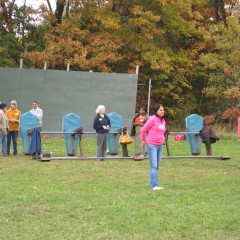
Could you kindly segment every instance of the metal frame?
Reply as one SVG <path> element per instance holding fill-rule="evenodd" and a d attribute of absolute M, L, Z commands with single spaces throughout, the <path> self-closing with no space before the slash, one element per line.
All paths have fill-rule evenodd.
<path fill-rule="evenodd" d="M 40 158 L 41 161 L 60 160 L 107 160 L 116 159 L 116 160 L 120 159 L 127 160 L 132 160 L 136 159 L 134 157 L 130 157 L 116 156 L 102 158 L 91 156 L 93 157 L 71 157 L 67 156 L 59 157 L 54 157 L 50 156 L 52 157 L 46 157 Z M 162 159 L 180 159 L 184 158 L 191 159 L 211 159 L 224 160 L 228 160 L 232 158 L 229 156 L 201 156 L 197 155 L 199 156 L 162 156 Z M 48 131 L 39 132 L 42 134 L 77 134 L 79 133 L 73 132 L 58 132 Z M 199 132 L 169 132 L 169 135 L 184 134 L 199 134 Z M 84 132 L 81 134 L 96 134 L 96 132 Z M 116 134 L 121 134 L 118 132 L 111 132 L 109 133 Z M 147 159 L 149 158 L 145 158 L 143 159 Z"/>
<path fill-rule="evenodd" d="M 42 134 L 78 134 L 78 132 L 59 132 L 47 131 L 43 131 L 39 133 Z M 82 132 L 82 134 L 96 134 L 96 132 Z M 120 134 L 122 133 L 116 132 L 110 132 L 109 133 L 116 134 Z"/>
<path fill-rule="evenodd" d="M 66 156 L 64 157 L 50 157 L 51 160 L 110 160 L 114 159 L 119 160 L 117 159 L 130 160 L 135 160 L 135 158 L 133 157 L 120 157 L 122 156 L 108 157 L 103 158 L 101 157 L 72 157 Z M 231 158 L 228 156 L 163 156 L 162 159 L 179 159 L 183 158 L 200 159 L 211 159 L 224 160 L 228 160 Z M 141 160 L 148 159 L 149 158 L 145 158 Z M 140 161 L 139 159 L 138 161 Z"/>

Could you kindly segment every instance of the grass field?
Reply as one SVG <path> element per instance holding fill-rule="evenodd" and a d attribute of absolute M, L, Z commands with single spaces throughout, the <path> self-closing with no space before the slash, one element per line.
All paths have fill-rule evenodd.
<path fill-rule="evenodd" d="M 236 136 L 224 134 L 220 141 L 213 145 L 213 155 L 230 155 L 232 160 L 224 161 L 213 159 L 163 159 L 159 175 L 160 184 L 166 188 L 161 191 L 151 191 L 148 187 L 149 164 L 147 160 L 137 162 L 129 160 L 108 160 L 104 161 L 88 160 L 71 161 L 66 160 L 43 162 L 32 160 L 30 156 L 20 154 L 16 156 L 1 157 L 0 164 L 0 240 L 31 239 L 44 239 L 123 240 L 150 240 L 197 239 L 235 240 L 240 238 L 240 146 Z M 53 152 L 53 156 L 65 156 L 65 144 L 63 138 L 54 139 L 44 138 L 42 144 L 44 152 Z M 190 155 L 189 141 L 175 142 L 171 137 L 170 142 L 170 148 L 172 155 Z M 96 143 L 95 139 L 83 139 L 85 153 L 89 156 L 95 155 Z M 129 154 L 133 155 L 133 143 L 129 148 Z M 202 155 L 205 155 L 205 149 L 202 145 Z M 21 142 L 19 142 L 19 149 L 21 152 Z"/>

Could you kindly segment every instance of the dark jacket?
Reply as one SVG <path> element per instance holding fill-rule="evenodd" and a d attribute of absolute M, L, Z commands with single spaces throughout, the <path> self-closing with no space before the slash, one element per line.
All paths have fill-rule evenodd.
<path fill-rule="evenodd" d="M 200 132 L 200 137 L 202 138 L 202 142 L 207 144 L 214 143 L 217 141 L 219 141 L 219 138 L 210 127 L 204 126 Z"/>
<path fill-rule="evenodd" d="M 29 152 L 31 153 L 29 154 L 33 154 L 38 153 L 40 155 L 42 153 L 41 140 L 40 132 L 38 128 L 37 127 L 33 129 L 31 139 Z"/>
<path fill-rule="evenodd" d="M 96 133 L 105 133 L 109 131 L 110 130 L 106 130 L 102 127 L 104 126 L 107 126 L 108 125 L 110 129 L 111 125 L 110 120 L 108 116 L 104 114 L 104 118 L 103 118 L 98 114 L 97 114 L 94 119 L 93 126 L 93 127 L 96 131 Z"/>

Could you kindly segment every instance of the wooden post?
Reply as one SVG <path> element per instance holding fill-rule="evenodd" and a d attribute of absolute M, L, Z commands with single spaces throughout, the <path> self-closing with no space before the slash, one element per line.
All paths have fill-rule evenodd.
<path fill-rule="evenodd" d="M 47 61 L 44 61 L 44 70 L 48 69 L 47 68 Z"/>
<path fill-rule="evenodd" d="M 168 139 L 169 133 L 170 132 L 166 132 L 165 137 L 165 143 L 168 157 L 169 155 L 170 157 L 170 151 Z"/>
<path fill-rule="evenodd" d="M 207 156 L 213 156 L 211 145 L 211 143 L 205 143 L 206 150 Z"/>
<path fill-rule="evenodd" d="M 123 157 L 130 157 L 128 155 L 128 151 L 127 144 L 121 144 L 122 146 L 122 153 Z"/>

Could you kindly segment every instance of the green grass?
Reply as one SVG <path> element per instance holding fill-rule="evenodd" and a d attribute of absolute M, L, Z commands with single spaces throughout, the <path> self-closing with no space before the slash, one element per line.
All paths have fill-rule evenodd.
<path fill-rule="evenodd" d="M 1 157 L 0 167 L 0 239 L 8 240 L 17 239 L 94 239 L 121 240 L 198 239 L 235 240 L 240 238 L 240 146 L 235 136 L 230 135 L 225 137 L 221 135 L 221 140 L 213 145 L 213 154 L 218 155 L 231 155 L 231 160 L 223 161 L 212 159 L 162 159 L 159 180 L 165 191 L 152 191 L 148 189 L 149 165 L 147 160 L 138 162 L 127 160 L 109 160 L 105 161 L 87 160 L 72 161 L 64 160 L 59 161 L 55 160 L 46 163 L 33 160 L 28 156 L 21 154 L 17 156 Z M 44 152 L 52 151 L 54 156 L 65 156 L 65 144 L 63 139 L 54 139 L 44 138 L 42 143 Z M 190 155 L 189 141 L 175 142 L 171 136 L 170 143 L 170 148 L 172 155 Z M 95 156 L 96 140 L 84 138 L 84 151 L 89 156 Z M 129 148 L 129 154 L 133 155 L 133 143 Z M 205 149 L 202 145 L 202 155 L 205 155 Z"/>

